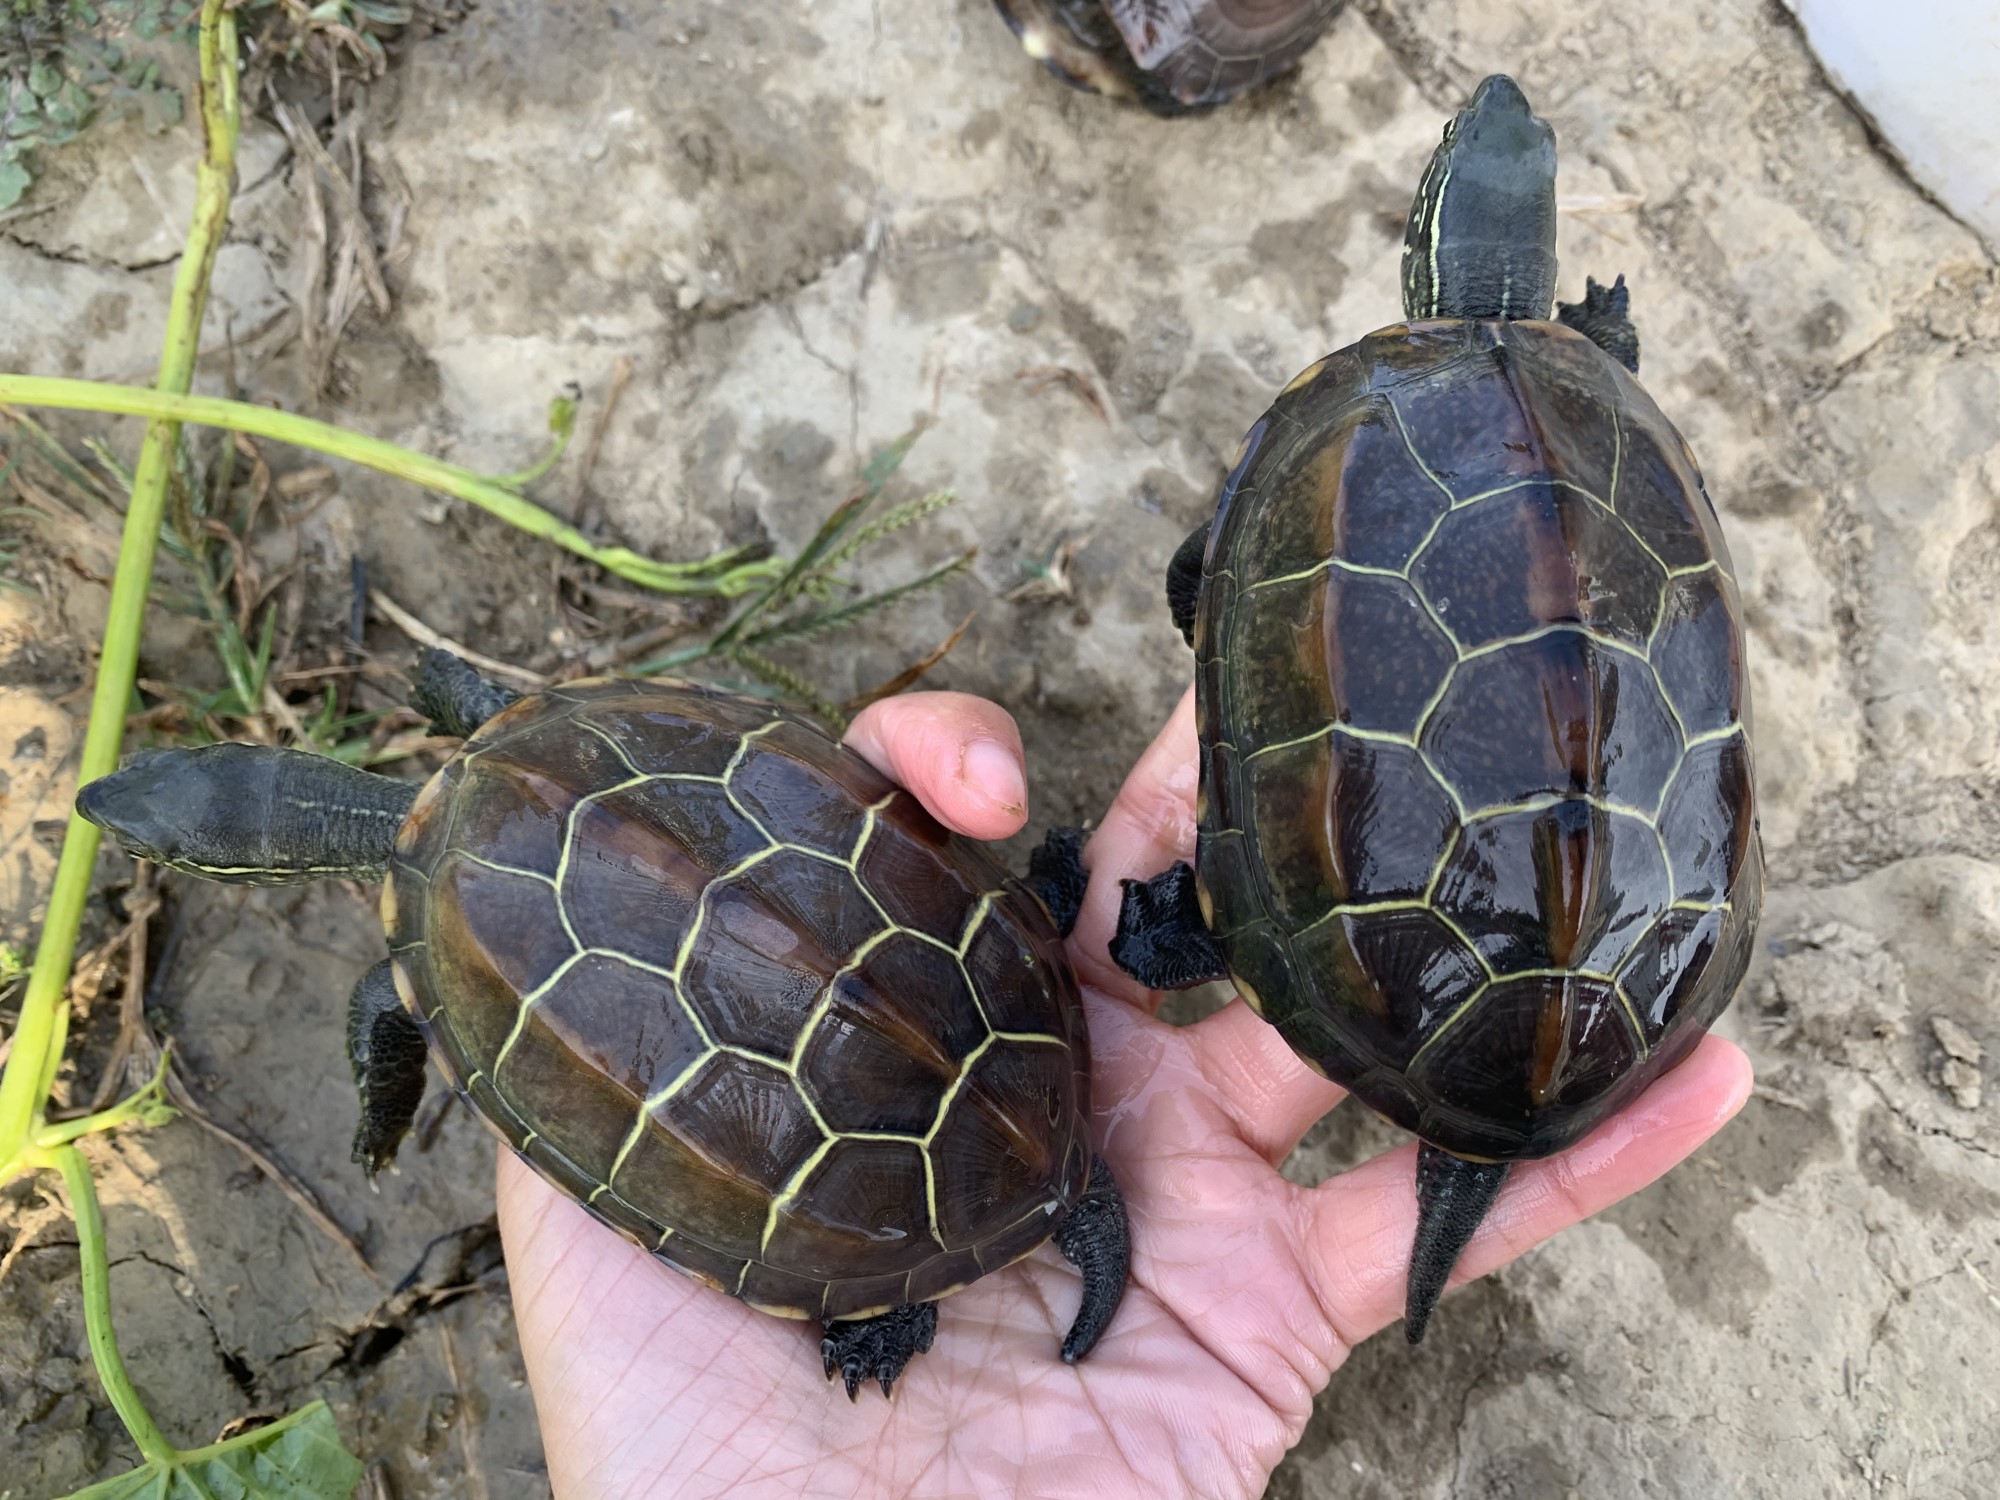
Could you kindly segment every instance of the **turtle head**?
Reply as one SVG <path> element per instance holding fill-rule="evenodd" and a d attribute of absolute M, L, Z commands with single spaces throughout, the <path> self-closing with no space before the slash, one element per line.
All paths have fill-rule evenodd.
<path fill-rule="evenodd" d="M 417 792 L 416 785 L 362 771 L 321 756 L 266 746 L 222 744 L 138 752 L 119 771 L 85 785 L 76 796 L 76 810 L 136 857 L 209 880 L 250 884 L 281 884 L 336 877 L 378 878 L 391 857 L 396 833 Z"/>
<path fill-rule="evenodd" d="M 1512 78 L 1495 74 L 1481 83 L 1470 104 L 1449 123 L 1418 188 L 1407 228 L 1402 271 L 1406 318 L 1547 319 L 1552 308 L 1556 274 L 1556 149 L 1553 129 L 1536 115 Z"/>
<path fill-rule="evenodd" d="M 83 818 L 109 833 L 129 854 L 158 864 L 196 874 L 205 874 L 202 829 L 215 818 L 224 788 L 213 770 L 187 750 L 154 750 L 133 754 L 119 771 L 90 783 L 77 792 L 76 809 Z"/>

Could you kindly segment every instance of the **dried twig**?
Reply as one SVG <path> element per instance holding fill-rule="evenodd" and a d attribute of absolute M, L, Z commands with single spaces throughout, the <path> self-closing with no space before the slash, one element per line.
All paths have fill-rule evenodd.
<path fill-rule="evenodd" d="M 963 637 L 976 617 L 977 610 L 969 613 L 948 637 L 924 656 L 889 679 L 839 705 L 841 714 L 851 716 L 872 703 L 904 691 L 922 678 L 951 652 Z"/>
<path fill-rule="evenodd" d="M 606 394 L 594 420 L 585 453 L 573 485 L 566 518 L 574 523 L 581 513 L 590 480 L 599 457 L 601 446 L 617 405 L 632 376 L 634 367 L 629 359 L 621 355 L 614 361 Z"/>
<path fill-rule="evenodd" d="M 150 887 L 149 866 L 142 862 L 134 890 L 144 890 L 143 900 L 131 906 L 133 916 L 126 929 L 97 950 L 107 955 L 121 944 L 129 946 L 133 961 L 121 1006 L 120 1038 L 99 1087 L 99 1097 L 108 1101 L 121 1081 L 138 1088 L 159 1069 L 164 1050 L 145 1016 L 146 924 L 161 905 L 158 892 Z M 357 1238 L 335 1220 L 310 1187 L 249 1140 L 218 1122 L 195 1100 L 171 1057 L 164 1072 L 164 1090 L 172 1105 L 194 1123 L 236 1149 L 277 1186 L 316 1228 L 348 1252 L 371 1278 L 375 1273 Z"/>
<path fill-rule="evenodd" d="M 280 103 L 273 113 L 297 154 L 302 169 L 300 186 L 305 226 L 301 251 L 308 263 L 303 328 L 315 393 L 324 391 L 331 376 L 334 353 L 345 328 L 365 297 L 380 317 L 388 317 L 393 307 L 373 246 L 372 231 L 361 206 L 360 148 L 355 138 L 363 123 L 359 115 L 350 115 L 337 126 L 336 140 L 346 139 L 357 169 L 352 177 L 341 169 L 301 111 Z M 324 177 L 332 208 L 332 229 L 319 180 Z"/>
<path fill-rule="evenodd" d="M 148 861 L 138 860 L 126 908 L 131 915 L 126 928 L 127 968 L 120 1004 L 119 1031 L 89 1107 L 92 1113 L 107 1108 L 127 1078 L 126 1064 L 146 1027 L 144 1002 L 146 988 L 148 931 L 151 917 L 158 912 L 161 903 L 153 888 L 153 865 Z"/>
<path fill-rule="evenodd" d="M 399 271 L 412 254 L 412 245 L 404 237 L 408 216 L 414 206 L 414 194 L 391 153 L 370 141 L 359 141 L 366 164 L 386 191 L 388 206 L 378 263 L 386 274 Z"/>
<path fill-rule="evenodd" d="M 333 253 L 337 295 L 330 299 L 330 333 L 336 336 L 358 305 L 362 289 L 378 315 L 387 318 L 394 307 L 374 254 L 371 233 L 362 208 L 358 182 L 344 173 L 323 145 L 301 111 L 280 107 L 276 112 L 282 127 L 310 169 L 327 177 L 340 225 L 340 240 Z M 359 123 L 351 117 L 337 128 L 343 136 L 359 130 Z"/>
<path fill-rule="evenodd" d="M 1019 603 L 1043 600 L 1071 601 L 1074 597 L 1074 561 L 1091 544 L 1093 533 L 1085 533 L 1059 541 L 1047 564 L 1023 562 L 1021 567 L 1031 575 L 1026 581 L 1001 596 L 1006 602 Z"/>
<path fill-rule="evenodd" d="M 1092 382 L 1081 372 L 1066 366 L 1049 365 L 1030 368 L 1017 372 L 1016 379 L 1029 383 L 1031 392 L 1038 393 L 1052 385 L 1060 385 L 1074 394 L 1106 425 L 1111 424 L 1108 409 Z"/>
<path fill-rule="evenodd" d="M 466 1382 L 461 1371 L 456 1340 L 448 1324 L 441 1322 L 439 1326 L 447 1370 L 456 1394 L 454 1426 L 465 1469 L 467 1492 L 472 1500 L 490 1500 L 490 1494 L 478 1452 L 474 1415 Z"/>
<path fill-rule="evenodd" d="M 1626 192 L 1602 194 L 1569 194 L 1559 196 L 1557 207 L 1559 211 L 1573 214 L 1633 212 L 1645 203 L 1644 194 Z"/>
<path fill-rule="evenodd" d="M 611 671 L 678 639 L 688 632 L 689 626 L 686 621 L 675 621 L 653 626 L 615 641 L 603 643 L 587 652 L 578 665 L 579 675 L 594 675 Z"/>
<path fill-rule="evenodd" d="M 537 689 L 547 686 L 550 681 L 548 677 L 485 655 L 435 631 L 379 590 L 371 589 L 369 595 L 371 605 L 387 620 L 420 644 L 449 652 L 482 671 Z"/>
<path fill-rule="evenodd" d="M 311 136 L 310 125 L 301 130 L 282 104 L 274 110 L 277 119 L 302 156 L 300 177 L 301 213 L 296 255 L 305 270 L 305 285 L 299 297 L 300 332 L 313 393 L 321 394 L 333 359 L 327 332 L 327 269 L 329 234 L 327 215 L 319 184 L 319 174 L 298 144 L 296 132 Z"/>
<path fill-rule="evenodd" d="M 175 1067 L 170 1065 L 165 1078 L 165 1091 L 174 1107 L 203 1129 L 231 1145 L 277 1186 L 315 1227 L 349 1253 L 362 1270 L 372 1277 L 376 1274 L 358 1239 L 335 1220 L 310 1187 L 252 1142 L 215 1120 L 196 1102 Z M 159 1046 L 148 1032 L 135 1051 L 135 1060 L 151 1050 L 156 1066 Z"/>
<path fill-rule="evenodd" d="M 1809 1114 L 1814 1112 L 1814 1106 L 1803 1099 L 1769 1085 L 1760 1083 L 1753 1085 L 1753 1095 L 1770 1103 L 1796 1111 Z"/>

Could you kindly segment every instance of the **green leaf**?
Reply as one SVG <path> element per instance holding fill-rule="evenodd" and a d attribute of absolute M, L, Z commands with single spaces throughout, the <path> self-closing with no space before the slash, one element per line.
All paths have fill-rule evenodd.
<path fill-rule="evenodd" d="M 877 452 L 863 472 L 861 485 L 871 496 L 879 496 L 891 477 L 898 471 L 928 423 L 919 421 L 914 427 L 893 442 Z"/>
<path fill-rule="evenodd" d="M 68 1500 L 347 1500 L 363 1476 L 363 1465 L 342 1446 L 330 1409 L 318 1401 L 283 1419 L 208 1448 L 176 1455 L 172 1461 L 155 1461 L 118 1478 L 83 1490 Z"/>
<path fill-rule="evenodd" d="M 843 566 L 865 548 L 956 503 L 958 497 L 955 492 L 946 489 L 897 506 L 860 529 L 815 568 L 815 576 L 823 577 Z"/>
<path fill-rule="evenodd" d="M 32 182 L 32 177 L 18 161 L 0 161 L 0 209 L 8 208 L 19 202 Z"/>
<path fill-rule="evenodd" d="M 148 84 L 143 86 L 134 93 L 143 127 L 152 134 L 160 134 L 179 124 L 183 114 L 183 98 L 176 89 Z"/>
<path fill-rule="evenodd" d="M 32 95 L 23 91 L 15 97 L 10 106 L 10 112 L 6 119 L 6 135 L 11 140 L 24 140 L 39 130 L 43 113 L 40 102 Z"/>

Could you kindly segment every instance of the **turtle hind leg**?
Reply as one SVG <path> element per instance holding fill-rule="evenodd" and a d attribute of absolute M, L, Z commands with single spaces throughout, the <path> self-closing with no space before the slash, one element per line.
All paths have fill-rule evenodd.
<path fill-rule="evenodd" d="M 1109 952 L 1118 967 L 1151 989 L 1182 989 L 1228 976 L 1222 950 L 1207 928 L 1200 909 L 1193 869 L 1184 862 L 1147 881 L 1126 880 L 1118 921 Z"/>
<path fill-rule="evenodd" d="M 460 658 L 436 648 L 427 648 L 420 654 L 410 705 L 431 720 L 438 731 L 454 737 L 470 738 L 480 726 L 517 700 L 520 694 L 484 679 Z"/>
<path fill-rule="evenodd" d="M 1622 273 L 1609 288 L 1587 277 L 1585 300 L 1580 304 L 1560 304 L 1556 320 L 1589 338 L 1635 375 L 1639 370 L 1640 350 L 1639 335 L 1629 315 L 1629 292 Z"/>
<path fill-rule="evenodd" d="M 1026 883 L 1047 907 L 1062 937 L 1069 938 L 1079 914 L 1088 883 L 1088 874 L 1082 862 L 1083 829 L 1075 827 L 1050 828 L 1043 842 L 1030 856 Z"/>
<path fill-rule="evenodd" d="M 391 960 L 385 960 L 368 969 L 356 986 L 350 999 L 347 1036 L 349 1056 L 360 1097 L 360 1115 L 351 1158 L 372 1177 L 393 1162 L 399 1145 L 411 1127 L 424 1090 L 427 1047 L 419 1027 L 402 1004 L 394 984 Z"/>
<path fill-rule="evenodd" d="M 1203 564 L 1213 523 L 1213 517 L 1191 532 L 1178 547 L 1169 564 L 1166 581 L 1166 593 L 1173 622 L 1187 643 L 1192 646 Z"/>
<path fill-rule="evenodd" d="M 1065 1363 L 1073 1365 L 1089 1353 L 1113 1319 L 1124 1294 L 1129 1275 L 1131 1238 L 1127 1209 L 1111 1171 L 1101 1157 L 1094 1157 L 1086 1193 L 1064 1218 L 1055 1235 L 1058 1250 L 1083 1274 L 1083 1293 L 1080 1308 L 1060 1350 Z"/>
<path fill-rule="evenodd" d="M 1418 1225 L 1408 1274 L 1405 1331 L 1410 1344 L 1422 1342 L 1429 1320 L 1460 1255 L 1495 1200 L 1509 1172 L 1510 1163 L 1472 1162 L 1420 1141 L 1417 1168 Z"/>
<path fill-rule="evenodd" d="M 934 1342 L 938 1317 L 935 1301 L 899 1306 L 875 1317 L 846 1321 L 828 1321 L 824 1326 L 822 1349 L 824 1371 L 829 1379 L 839 1372 L 850 1400 L 855 1400 L 861 1384 L 872 1377 L 879 1383 L 885 1396 L 891 1395 L 893 1385 L 914 1355 L 928 1351 Z"/>

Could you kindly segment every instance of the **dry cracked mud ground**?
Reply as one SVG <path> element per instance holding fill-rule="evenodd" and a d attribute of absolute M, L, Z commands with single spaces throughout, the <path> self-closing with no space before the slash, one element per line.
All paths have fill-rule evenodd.
<path fill-rule="evenodd" d="M 972 576 L 801 664 L 842 692 L 880 680 L 974 609 L 975 625 L 937 680 L 997 697 L 1020 717 L 1033 760 L 1036 826 L 1098 813 L 1189 673 L 1160 598 L 1160 572 L 1270 394 L 1316 356 L 1394 318 L 1402 214 L 1441 119 L 1488 70 L 1520 77 L 1563 142 L 1563 294 L 1590 273 L 1631 278 L 1651 388 L 1702 457 L 1745 582 L 1771 891 L 1760 960 L 1723 1029 L 1752 1050 L 1761 1085 L 1739 1122 L 1668 1180 L 1450 1301 L 1420 1353 L 1380 1338 L 1339 1371 L 1270 1493 L 1349 1500 L 1892 1496 L 1966 1500 L 2000 1493 L 2000 1107 L 1982 1084 L 2000 1047 L 2000 360 L 2000 287 L 1991 250 L 1907 182 L 1771 0 L 1357 0 L 1294 80 L 1212 118 L 1166 124 L 1063 91 L 1022 59 L 985 0 L 832 0 L 607 8 L 559 0 L 484 0 L 458 27 L 418 44 L 367 98 L 368 174 L 394 309 L 357 311 L 331 360 L 294 337 L 321 246 L 301 240 L 305 170 L 278 131 L 252 127 L 210 333 L 235 330 L 237 383 L 487 472 L 528 462 L 548 395 L 571 379 L 600 401 L 621 358 L 634 370 L 600 453 L 585 512 L 633 544 L 678 556 L 762 534 L 795 546 L 874 448 L 931 414 L 897 492 L 952 486 L 963 499 L 879 563 L 884 580 L 978 542 Z M 223 1144 L 186 1125 L 96 1142 L 127 1358 L 167 1430 L 195 1443 L 235 1416 L 328 1395 L 352 1444 L 385 1463 L 402 1498 L 546 1493 L 501 1275 L 485 1232 L 489 1146 L 460 1110 L 373 1195 L 345 1162 L 352 1103 L 337 1049 L 345 988 L 380 943 L 365 895 L 336 888 L 252 893 L 177 884 L 152 996 L 207 1106 L 289 1163 L 367 1250 L 368 1273 Z M 189 193 L 190 139 L 116 126 L 69 153 L 0 233 L 0 368 L 116 376 L 150 366 Z M 297 532 L 313 610 L 341 615 L 351 552 L 436 628 L 532 666 L 556 659 L 547 557 L 508 533 L 370 475 L 346 469 Z M 0 594 L 0 748 L 7 775 L 0 911 L 17 940 L 32 929 L 53 860 L 48 828 L 70 790 L 88 645 L 103 609 L 104 537 L 80 526 L 19 553 L 32 592 Z M 0 1210 L 25 1243 L 0 1290 L 0 1490 L 50 1496 L 122 1467 L 129 1452 L 89 1373 L 68 1230 L 18 1191 Z M 1290 1169 L 1309 1180 L 1388 1144 L 1389 1133 L 1346 1110 L 1309 1137 Z M 1075 554 L 1066 597 L 1005 598 L 1065 542 Z M 196 645 L 160 622 L 147 672 L 195 671 Z"/>

